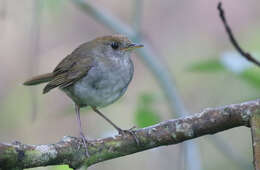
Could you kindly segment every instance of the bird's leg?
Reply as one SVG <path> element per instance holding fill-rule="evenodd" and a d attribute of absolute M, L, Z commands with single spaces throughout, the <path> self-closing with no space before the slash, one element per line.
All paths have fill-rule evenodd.
<path fill-rule="evenodd" d="M 80 118 L 80 108 L 76 103 L 75 105 L 75 109 L 77 120 L 78 125 L 80 133 L 80 138 L 81 136 L 85 149 L 85 153 L 88 158 L 89 156 L 87 145 L 87 140 L 83 132 Z"/>
<path fill-rule="evenodd" d="M 95 107 L 92 107 L 93 110 L 103 118 L 109 123 L 117 130 L 119 134 L 123 135 L 127 135 L 125 134 L 128 133 L 133 136 L 138 146 L 140 143 L 134 131 L 132 130 L 136 127 L 134 127 L 128 130 L 123 130 L 116 125 L 109 119 L 103 114 Z"/>

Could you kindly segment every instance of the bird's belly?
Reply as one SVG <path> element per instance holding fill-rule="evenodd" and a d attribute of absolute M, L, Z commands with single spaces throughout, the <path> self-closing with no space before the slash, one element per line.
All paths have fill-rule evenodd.
<path fill-rule="evenodd" d="M 112 103 L 121 97 L 125 92 L 130 81 L 132 77 L 132 70 L 102 71 L 93 69 L 89 71 L 87 75 L 77 82 L 71 87 L 70 94 L 69 96 L 77 103 L 82 106 L 88 105 L 90 106 L 99 107 L 103 107 Z"/>
<path fill-rule="evenodd" d="M 98 83 L 93 84 L 89 83 L 88 82 L 83 80 L 75 85 L 74 90 L 75 94 L 79 99 L 81 104 L 89 105 L 91 106 L 102 107 L 112 103 L 122 96 L 124 94 L 126 87 L 121 83 L 114 83 L 110 81 L 102 80 Z M 98 84 L 102 85 L 103 83 L 104 87 L 98 88 Z"/>

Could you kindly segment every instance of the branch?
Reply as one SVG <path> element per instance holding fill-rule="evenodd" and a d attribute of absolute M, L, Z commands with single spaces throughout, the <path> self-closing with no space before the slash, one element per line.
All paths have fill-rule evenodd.
<path fill-rule="evenodd" d="M 90 141 L 88 148 L 90 156 L 89 158 L 85 158 L 85 150 L 80 139 L 73 137 L 65 137 L 59 142 L 55 144 L 39 145 L 32 145 L 22 144 L 19 142 L 15 142 L 11 144 L 4 143 L 0 143 L 0 170 L 11 169 L 19 169 L 37 167 L 42 166 L 66 164 L 75 169 L 85 165 L 88 167 L 99 162 L 123 156 L 161 146 L 180 143 L 184 141 L 199 137 L 204 135 L 217 133 L 228 129 L 240 126 L 250 126 L 250 119 L 253 114 L 260 113 L 260 100 L 259 100 L 216 108 L 209 108 L 199 113 L 188 116 L 182 118 L 169 120 L 152 126 L 136 130 L 135 133 L 140 142 L 139 146 L 136 145 L 134 138 L 130 135 L 123 136 L 119 135 L 111 137 Z"/>
<path fill-rule="evenodd" d="M 226 31 L 229 37 L 231 43 L 240 54 L 249 61 L 253 63 L 258 66 L 260 66 L 260 62 L 255 59 L 250 53 L 244 51 L 240 46 L 236 40 L 233 34 L 231 29 L 228 24 L 225 17 L 225 13 L 223 9 L 222 8 L 222 3 L 220 2 L 219 1 L 218 6 L 219 14 L 222 21 L 224 25 Z"/>
<path fill-rule="evenodd" d="M 256 114 L 252 116 L 251 125 L 253 127 L 251 127 L 253 147 L 254 155 L 253 153 L 254 159 L 254 165 L 256 170 L 260 170 L 260 132 L 259 134 L 260 128 L 260 115 L 258 114 Z M 249 61 L 253 63 L 258 66 L 260 66 L 260 62 L 255 59 L 250 53 L 244 51 L 240 46 L 236 40 L 229 25 L 228 24 L 225 17 L 225 13 L 223 9 L 222 10 L 222 5 L 220 1 L 217 8 L 219 11 L 219 15 L 224 25 L 226 31 L 229 37 L 231 44 L 233 45 L 240 55 L 241 55 Z"/>
<path fill-rule="evenodd" d="M 254 161 L 255 170 L 260 170 L 260 113 L 256 114 L 255 113 L 252 117 L 251 122 L 251 130 L 253 147 L 253 151 Z"/>

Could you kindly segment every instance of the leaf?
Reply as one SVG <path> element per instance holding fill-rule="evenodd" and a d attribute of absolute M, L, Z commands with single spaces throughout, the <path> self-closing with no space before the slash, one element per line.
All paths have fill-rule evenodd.
<path fill-rule="evenodd" d="M 138 101 L 138 105 L 137 109 L 135 113 L 135 117 L 136 125 L 141 128 L 153 125 L 160 122 L 160 118 L 156 111 L 155 112 L 154 106 L 155 100 L 153 95 L 147 93 L 140 96 Z"/>
<path fill-rule="evenodd" d="M 71 167 L 70 169 L 68 165 L 58 165 L 60 166 L 55 166 L 51 169 L 54 170 L 72 170 Z"/>
<path fill-rule="evenodd" d="M 253 68 L 251 68 L 246 70 L 242 72 L 239 76 L 241 78 L 245 81 L 250 84 L 254 87 L 256 88 L 260 88 L 260 69 L 255 67 Z"/>
<path fill-rule="evenodd" d="M 209 60 L 200 61 L 196 63 L 191 65 L 188 69 L 189 71 L 204 72 L 212 72 L 223 71 L 227 70 L 225 68 L 219 59 L 207 59 Z"/>

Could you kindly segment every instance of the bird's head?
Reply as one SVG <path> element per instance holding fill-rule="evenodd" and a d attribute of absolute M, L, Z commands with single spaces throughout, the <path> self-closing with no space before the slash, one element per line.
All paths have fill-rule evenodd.
<path fill-rule="evenodd" d="M 92 48 L 92 52 L 97 55 L 101 55 L 105 57 L 111 56 L 116 57 L 120 57 L 129 56 L 131 52 L 135 49 L 143 47 L 144 46 L 140 44 L 136 44 L 130 41 L 126 36 L 120 35 L 111 35 L 107 36 L 99 37 L 91 41 L 90 42 Z"/>

